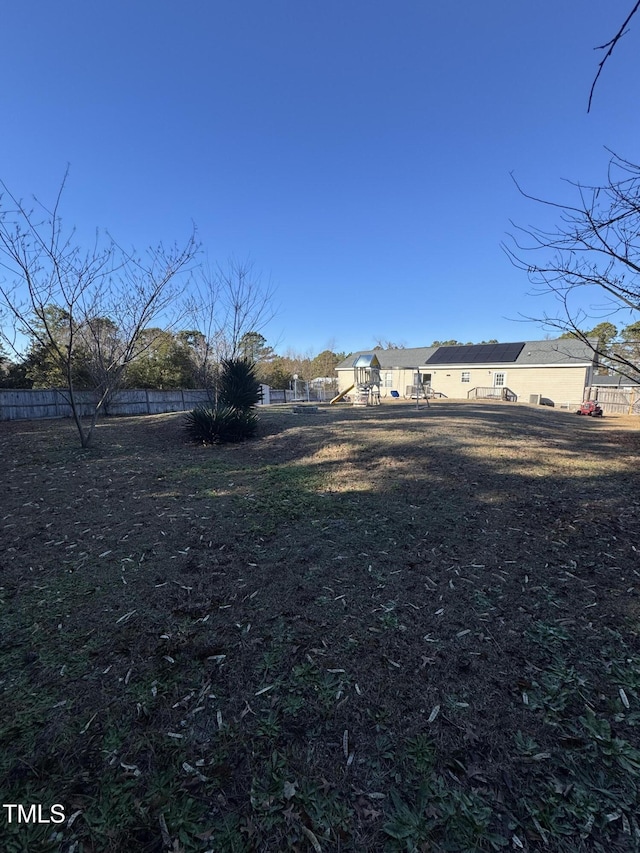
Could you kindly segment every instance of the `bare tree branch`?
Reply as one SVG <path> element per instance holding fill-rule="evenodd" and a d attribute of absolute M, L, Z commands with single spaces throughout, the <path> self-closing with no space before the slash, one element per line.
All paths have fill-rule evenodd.
<path fill-rule="evenodd" d="M 197 368 L 214 400 L 218 367 L 223 360 L 238 357 L 241 338 L 248 332 L 260 332 L 276 315 L 275 290 L 269 281 L 264 285 L 260 276 L 254 272 L 253 263 L 249 261 L 239 262 L 232 258 L 225 268 L 219 265 L 213 270 L 207 265 L 201 268 L 199 280 L 195 283 L 189 305 L 190 320 L 194 327 L 202 336 L 203 346 L 200 352 L 201 362 Z"/>
<path fill-rule="evenodd" d="M 638 0 L 622 25 L 612 39 L 604 44 L 593 49 L 600 50 L 608 49 L 602 60 L 599 64 L 597 72 L 591 86 L 588 102 L 587 114 L 590 111 L 595 88 L 604 66 L 606 62 L 611 55 L 619 40 L 626 34 L 628 25 L 633 17 L 640 8 L 640 0 Z"/>
<path fill-rule="evenodd" d="M 514 266 L 527 274 L 537 295 L 553 295 L 560 305 L 559 313 L 530 319 L 564 333 L 568 332 L 589 344 L 600 356 L 606 355 L 612 367 L 627 375 L 640 373 L 640 365 L 621 347 L 605 350 L 589 338 L 589 333 L 583 331 L 587 326 L 623 311 L 632 319 L 640 313 L 640 167 L 614 154 L 609 163 L 606 183 L 601 186 L 586 186 L 568 181 L 577 196 L 576 204 L 559 203 L 538 198 L 525 192 L 514 179 L 519 192 L 525 197 L 559 213 L 557 225 L 550 229 L 514 226 L 508 245 L 503 244 L 503 249 Z M 541 263 L 537 260 L 541 252 L 545 255 Z M 596 297 L 596 303 L 589 301 L 593 293 Z"/>

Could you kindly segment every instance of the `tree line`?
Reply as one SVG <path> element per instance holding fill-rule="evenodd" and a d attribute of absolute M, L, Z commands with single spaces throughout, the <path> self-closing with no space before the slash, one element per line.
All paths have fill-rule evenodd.
<path fill-rule="evenodd" d="M 252 361 L 256 366 L 256 373 L 260 381 L 273 388 L 282 389 L 291 388 L 295 378 L 307 382 L 318 379 L 336 380 L 335 367 L 350 354 L 326 349 L 314 356 L 310 353 L 299 353 L 289 348 L 284 354 L 278 354 L 261 334 L 253 331 L 242 337 L 239 349 L 240 355 Z"/>
<path fill-rule="evenodd" d="M 576 338 L 582 340 L 591 340 L 599 358 L 599 367 L 600 373 L 621 373 L 629 378 L 637 380 L 640 374 L 637 370 L 640 365 L 640 320 L 620 328 L 610 321 L 604 321 L 589 329 L 577 329 L 564 332 L 560 338 Z"/>
<path fill-rule="evenodd" d="M 168 390 L 173 389 L 214 389 L 221 362 L 227 355 L 248 360 L 255 365 L 256 375 L 260 382 L 279 389 L 291 388 L 295 376 L 304 382 L 319 378 L 335 379 L 334 369 L 348 354 L 327 349 L 315 356 L 289 351 L 282 355 L 276 353 L 260 333 L 253 331 L 244 333 L 235 347 L 217 347 L 197 329 L 173 330 L 153 327 L 142 330 L 139 341 L 140 353 L 125 367 L 118 387 L 124 389 Z M 44 341 L 41 331 L 31 339 L 22 357 L 12 359 L 0 347 L 0 388 L 65 388 L 67 383 L 65 367 L 57 353 L 67 335 L 69 316 L 57 306 L 47 306 L 45 322 L 57 341 Z M 95 386 L 91 347 L 79 340 L 74 347 L 71 367 L 73 387 L 78 390 L 93 390 Z M 117 338 L 120 330 L 107 318 L 100 320 L 102 339 Z M 77 334 L 82 338 L 81 328 Z"/>

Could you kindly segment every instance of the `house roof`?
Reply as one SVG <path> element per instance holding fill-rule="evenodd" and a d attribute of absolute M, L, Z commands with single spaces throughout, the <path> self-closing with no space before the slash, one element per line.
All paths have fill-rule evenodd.
<path fill-rule="evenodd" d="M 407 369 L 428 366 L 438 367 L 471 366 L 498 364 L 502 365 L 511 364 L 518 366 L 549 365 L 590 365 L 594 363 L 595 355 L 592 349 L 582 341 L 571 337 L 553 340 L 531 341 L 497 345 L 480 345 L 412 348 L 404 349 L 375 350 L 382 369 L 405 368 Z M 352 369 L 355 360 L 362 355 L 373 354 L 373 350 L 364 350 L 354 353 L 337 365 L 336 370 Z M 597 346 L 597 339 L 592 340 L 593 347 Z M 479 361 L 484 357 L 487 361 Z"/>
<path fill-rule="evenodd" d="M 382 369 L 405 368 L 414 368 L 425 363 L 429 356 L 436 352 L 437 347 L 423 347 L 421 348 L 380 350 L 364 350 L 353 353 L 343 361 L 337 365 L 336 370 L 353 368 L 355 361 L 363 355 L 371 354 L 375 353 Z"/>
<path fill-rule="evenodd" d="M 562 339 L 526 342 L 516 361 L 517 365 L 570 364 L 579 364 L 592 365 L 596 359 L 594 350 L 598 344 L 598 338 L 589 339 L 591 346 L 581 340 L 573 338 L 560 338 Z"/>
<path fill-rule="evenodd" d="M 597 375 L 593 376 L 591 384 L 593 386 L 614 388 L 619 387 L 636 387 L 640 385 L 640 375 L 634 379 L 618 374 L 613 375 Z"/>

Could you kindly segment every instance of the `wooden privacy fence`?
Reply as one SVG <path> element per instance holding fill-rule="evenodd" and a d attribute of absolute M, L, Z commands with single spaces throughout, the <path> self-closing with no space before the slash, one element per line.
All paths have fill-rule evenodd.
<path fill-rule="evenodd" d="M 119 390 L 113 397 L 102 413 L 106 415 L 140 415 L 187 411 L 209 401 L 209 393 L 203 389 L 148 390 L 143 389 Z M 0 389 L 0 421 L 30 419 L 73 417 L 66 391 L 53 389 Z M 95 402 L 93 391 L 76 391 L 75 396 L 82 416 L 92 415 Z M 269 386 L 262 385 L 262 405 L 271 403 Z"/>
<path fill-rule="evenodd" d="M 121 390 L 115 394 L 104 413 L 110 415 L 136 415 L 186 411 L 208 400 L 207 390 L 134 390 Z M 9 420 L 71 417 L 72 413 L 67 396 L 64 391 L 52 389 L 32 390 L 22 389 L 16 390 L 0 389 L 0 421 Z M 89 415 L 93 413 L 94 399 L 93 393 L 89 391 L 77 391 L 75 395 L 82 415 Z"/>
<path fill-rule="evenodd" d="M 602 408 L 605 414 L 631 414 L 640 415 L 640 388 L 632 388 L 625 390 L 596 387 L 590 387 L 585 399 L 597 401 Z"/>

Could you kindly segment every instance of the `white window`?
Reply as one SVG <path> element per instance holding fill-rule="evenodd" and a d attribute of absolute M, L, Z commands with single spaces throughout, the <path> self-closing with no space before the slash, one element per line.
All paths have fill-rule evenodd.
<path fill-rule="evenodd" d="M 384 377 L 384 387 L 389 388 L 393 387 L 393 372 L 385 372 Z"/>
<path fill-rule="evenodd" d="M 461 382 L 464 383 L 469 383 L 470 381 L 470 371 L 462 371 L 461 374 Z"/>
<path fill-rule="evenodd" d="M 505 385 L 506 374 L 503 372 L 495 372 L 494 375 L 494 387 L 504 387 Z"/>

